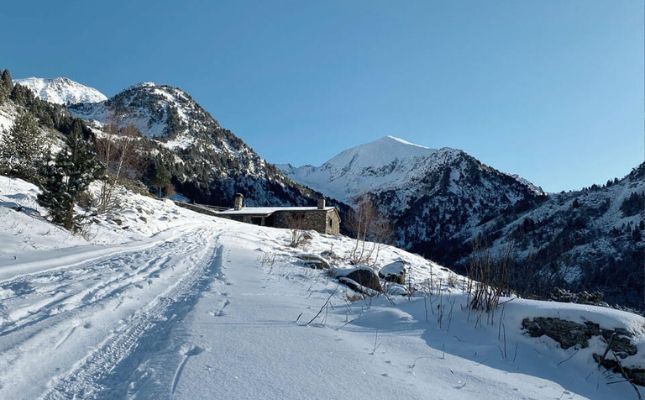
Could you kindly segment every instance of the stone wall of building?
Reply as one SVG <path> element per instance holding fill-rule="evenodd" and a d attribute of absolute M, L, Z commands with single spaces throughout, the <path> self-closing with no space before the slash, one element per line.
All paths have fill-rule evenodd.
<path fill-rule="evenodd" d="M 309 230 L 315 230 L 321 233 L 332 234 L 339 234 L 339 229 L 340 221 L 337 214 L 334 210 L 310 210 L 306 211 L 278 211 L 273 214 L 273 227 L 283 228 Z"/>

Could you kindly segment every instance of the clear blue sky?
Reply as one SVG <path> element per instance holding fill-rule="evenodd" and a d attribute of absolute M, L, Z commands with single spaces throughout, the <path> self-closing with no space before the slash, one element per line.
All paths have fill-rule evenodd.
<path fill-rule="evenodd" d="M 14 77 L 40 76 L 45 77 L 66 76 L 112 95 L 135 82 L 146 81 L 173 84 L 186 90 L 224 126 L 232 130 L 268 161 L 319 164 L 345 148 L 391 134 L 429 147 L 459 147 L 498 169 L 519 174 L 550 191 L 579 188 L 627 174 L 644 157 L 644 13 L 642 0 L 575 0 L 315 1 L 18 1 L 7 2 L 0 7 L 0 66 L 11 69 Z"/>

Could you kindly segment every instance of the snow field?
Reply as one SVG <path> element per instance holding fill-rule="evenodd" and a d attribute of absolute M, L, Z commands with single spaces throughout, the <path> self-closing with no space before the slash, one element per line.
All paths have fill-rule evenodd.
<path fill-rule="evenodd" d="M 608 329 L 623 328 L 632 333 L 640 353 L 624 362 L 641 365 L 645 347 L 645 319 L 633 314 L 597 307 L 506 298 L 493 316 L 468 310 L 464 278 L 433 262 L 390 246 L 379 247 L 375 268 L 402 260 L 417 291 L 412 297 L 395 296 L 362 298 L 330 277 L 329 271 L 306 268 L 298 256 L 302 254 L 322 254 L 334 267 L 343 268 L 355 242 L 348 238 L 316 234 L 299 248 L 289 248 L 290 232 L 204 216 L 148 197 L 125 193 L 119 210 L 93 224 L 85 238 L 73 236 L 38 217 L 0 205 L 0 325 L 0 399 L 124 398 L 133 399 L 265 398 L 475 399 L 636 399 L 634 389 L 619 376 L 597 367 L 590 354 L 601 351 L 604 344 L 593 340 L 589 348 L 563 350 L 552 338 L 532 338 L 522 334 L 521 321 L 525 317 L 552 316 L 579 322 L 593 321 Z M 16 202 L 42 213 L 34 200 L 38 190 L 23 181 L 0 178 L 0 203 Z"/>

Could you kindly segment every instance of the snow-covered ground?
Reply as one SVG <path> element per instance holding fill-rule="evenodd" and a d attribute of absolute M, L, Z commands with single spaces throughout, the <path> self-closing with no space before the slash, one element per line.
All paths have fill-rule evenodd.
<path fill-rule="evenodd" d="M 33 215 L 41 211 L 35 202 L 36 188 L 22 181 L 0 177 L 0 399 L 130 398 L 135 399 L 250 399 L 269 398 L 292 399 L 436 399 L 636 399 L 635 389 L 619 376 L 597 367 L 590 354 L 602 345 L 593 341 L 588 348 L 563 350 L 552 338 L 532 338 L 522 333 L 521 322 L 524 317 L 555 316 L 578 322 L 591 320 L 608 329 L 622 328 L 633 334 L 640 358 L 645 352 L 645 319 L 632 314 L 597 307 L 514 299 L 501 306 L 493 318 L 467 310 L 464 279 L 436 264 L 393 247 L 380 248 L 377 267 L 402 259 L 410 274 L 409 283 L 419 289 L 417 295 L 363 298 L 339 283 L 326 271 L 307 268 L 298 256 L 322 253 L 336 267 L 347 267 L 344 260 L 355 244 L 349 239 L 316 234 L 297 249 L 289 246 L 291 232 L 200 215 L 168 203 L 129 193 L 123 197 L 121 210 L 98 220 L 83 237 L 73 236 Z M 13 202 L 27 208 L 18 212 Z"/>

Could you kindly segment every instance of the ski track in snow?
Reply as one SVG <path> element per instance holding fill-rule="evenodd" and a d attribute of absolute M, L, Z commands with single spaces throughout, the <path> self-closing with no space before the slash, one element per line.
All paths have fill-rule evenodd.
<path fill-rule="evenodd" d="M 164 241 L 140 250 L 121 252 L 109 258 L 79 262 L 75 266 L 63 268 L 57 267 L 16 277 L 0 282 L 0 288 L 13 290 L 14 295 L 3 300 L 1 309 L 0 330 L 0 376 L 0 397 L 5 399 L 36 398 L 44 392 L 43 399 L 102 397 L 110 381 L 115 382 L 131 373 L 127 367 L 135 364 L 127 361 L 137 357 L 142 344 L 153 340 L 140 340 L 151 335 L 159 337 L 190 310 L 203 288 L 214 275 L 221 257 L 213 258 L 217 237 L 213 224 L 187 231 L 173 241 Z M 29 356 L 35 353 L 48 355 L 46 359 L 35 360 Z M 195 353 L 193 348 L 184 355 L 188 357 Z"/>

